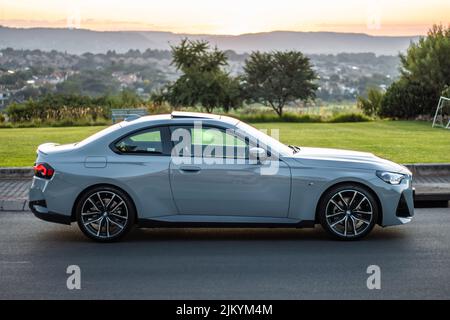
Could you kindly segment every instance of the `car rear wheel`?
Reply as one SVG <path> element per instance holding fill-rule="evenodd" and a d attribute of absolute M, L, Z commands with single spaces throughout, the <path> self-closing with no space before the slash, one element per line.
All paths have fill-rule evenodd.
<path fill-rule="evenodd" d="M 378 220 L 378 213 L 379 211 L 377 203 L 371 192 L 365 188 L 357 185 L 348 184 L 338 186 L 328 191 L 322 198 L 319 208 L 319 219 L 322 226 L 332 237 L 342 240 L 356 240 L 364 237 L 371 232 Z"/>
<path fill-rule="evenodd" d="M 106 187 L 98 187 L 90 190 L 81 196 L 76 207 L 76 216 L 79 227 L 86 236 L 96 241 L 103 242 L 111 242 L 119 240 L 129 232 L 134 224 L 136 214 L 133 203 L 127 194 L 117 188 L 104 186 Z"/>

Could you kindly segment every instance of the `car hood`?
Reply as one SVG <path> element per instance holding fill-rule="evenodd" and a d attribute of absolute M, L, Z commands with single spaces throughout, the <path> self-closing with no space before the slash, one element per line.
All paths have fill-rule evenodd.
<path fill-rule="evenodd" d="M 321 148 L 301 147 L 301 150 L 292 156 L 292 158 L 305 165 L 320 164 L 324 166 L 331 167 L 349 168 L 373 170 L 383 170 L 408 174 L 412 174 L 406 167 L 385 159 L 378 157 L 371 153 L 355 151 L 337 149 Z"/>

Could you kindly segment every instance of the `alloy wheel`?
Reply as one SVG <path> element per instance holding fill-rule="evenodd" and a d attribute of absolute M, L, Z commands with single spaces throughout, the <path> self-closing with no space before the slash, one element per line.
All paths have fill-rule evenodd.
<path fill-rule="evenodd" d="M 349 189 L 336 192 L 329 200 L 326 206 L 326 210 L 325 214 L 326 222 L 331 230 L 338 235 L 342 237 L 349 238 L 357 237 L 366 231 L 371 225 L 374 213 L 372 204 L 368 197 L 358 190 Z"/>
<path fill-rule="evenodd" d="M 81 210 L 81 222 L 84 226 L 86 231 L 92 236 L 96 238 L 105 239 L 113 238 L 118 235 L 126 228 L 129 217 L 129 211 L 126 203 L 120 195 L 111 191 L 99 191 L 90 195 L 83 203 Z"/>

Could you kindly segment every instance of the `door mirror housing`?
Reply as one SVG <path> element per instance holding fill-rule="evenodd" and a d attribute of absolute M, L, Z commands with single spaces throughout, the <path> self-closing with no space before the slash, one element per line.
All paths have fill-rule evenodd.
<path fill-rule="evenodd" d="M 258 147 L 251 147 L 249 151 L 249 156 L 250 160 L 257 160 L 258 163 L 260 163 L 264 162 L 267 158 L 267 154 L 265 149 Z"/>

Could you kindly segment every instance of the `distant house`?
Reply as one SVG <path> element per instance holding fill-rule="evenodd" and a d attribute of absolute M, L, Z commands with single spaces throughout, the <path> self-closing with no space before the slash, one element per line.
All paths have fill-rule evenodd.
<path fill-rule="evenodd" d="M 126 74 L 119 72 L 116 72 L 112 73 L 112 75 L 115 79 L 119 81 L 122 87 L 126 87 L 131 85 L 139 80 L 140 80 L 137 75 L 133 74 Z"/>
<path fill-rule="evenodd" d="M 7 92 L 0 92 L 0 110 L 5 108 L 7 104 L 9 99 L 10 99 L 10 94 Z"/>

